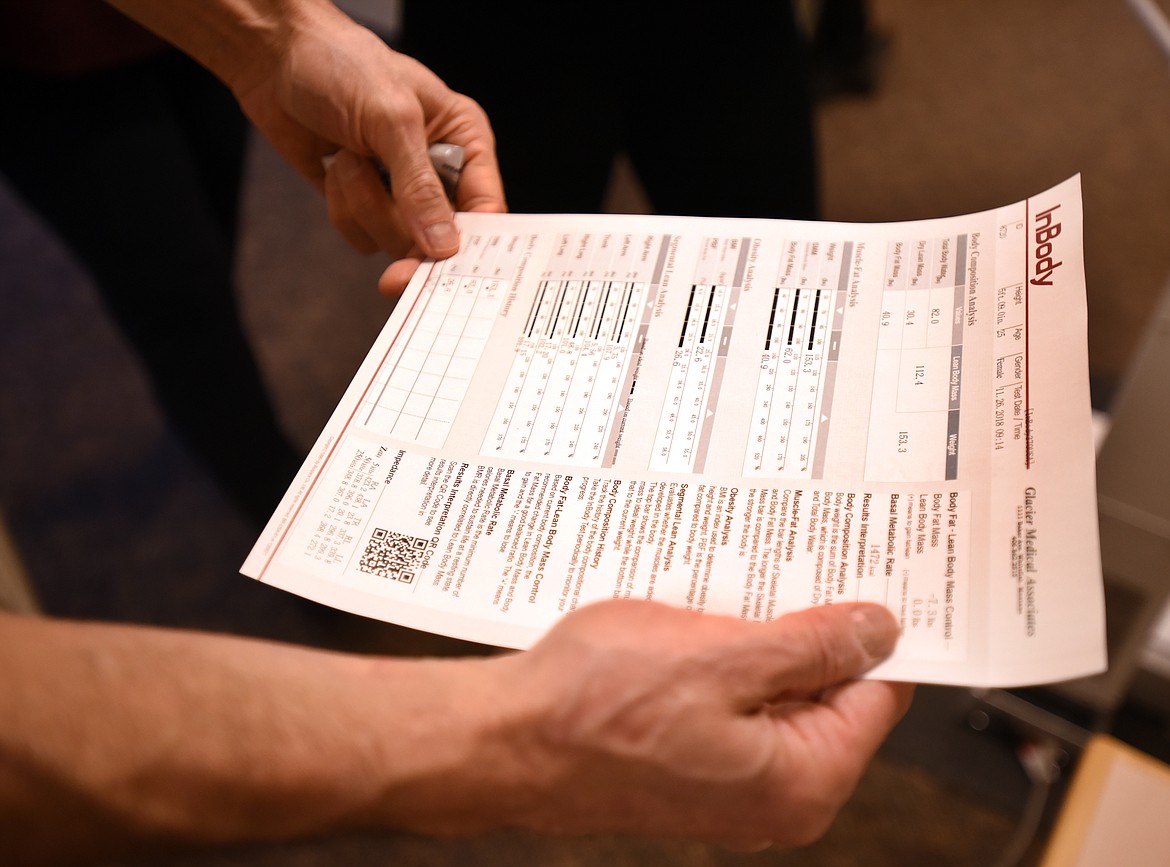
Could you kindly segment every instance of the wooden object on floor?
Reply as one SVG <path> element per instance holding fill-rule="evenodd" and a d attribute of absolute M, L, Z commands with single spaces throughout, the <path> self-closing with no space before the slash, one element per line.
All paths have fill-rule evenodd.
<path fill-rule="evenodd" d="M 1078 765 L 1040 867 L 1166 867 L 1170 859 L 1170 766 L 1107 735 L 1098 735 L 1091 740 Z"/>

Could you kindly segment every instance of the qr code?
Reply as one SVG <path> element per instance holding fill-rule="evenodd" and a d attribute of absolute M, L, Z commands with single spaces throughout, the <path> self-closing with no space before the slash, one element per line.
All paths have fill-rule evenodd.
<path fill-rule="evenodd" d="M 359 562 L 359 570 L 365 573 L 405 583 L 413 583 L 418 570 L 422 564 L 427 552 L 433 545 L 431 540 L 375 528 Z"/>

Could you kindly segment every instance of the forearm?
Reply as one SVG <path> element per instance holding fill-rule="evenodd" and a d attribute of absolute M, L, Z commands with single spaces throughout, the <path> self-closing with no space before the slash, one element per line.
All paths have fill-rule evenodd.
<path fill-rule="evenodd" d="M 471 830 L 498 803 L 481 790 L 501 726 L 492 689 L 493 662 L 393 660 L 334 654 L 237 638 L 143 628 L 58 622 L 0 614 L 0 838 L 21 863 L 157 846 L 292 839 L 351 829 L 394 826 L 430 832 Z"/>
<path fill-rule="evenodd" d="M 173 44 L 200 62 L 235 90 L 277 59 L 294 31 L 322 20 L 336 19 L 344 15 L 328 0 L 164 0 L 106 0 L 109 4 Z"/>

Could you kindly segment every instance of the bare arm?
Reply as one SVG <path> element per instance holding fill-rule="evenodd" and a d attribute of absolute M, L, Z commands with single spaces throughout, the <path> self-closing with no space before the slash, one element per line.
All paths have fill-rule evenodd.
<path fill-rule="evenodd" d="M 819 608 L 763 626 L 631 600 L 590 606 L 568 616 L 532 651 L 484 660 L 407 660 L 351 656 L 224 636 L 0 615 L 0 838 L 21 863 L 51 862 L 177 845 L 295 839 L 353 829 L 396 828 L 448 836 L 510 826 L 559 833 L 614 831 L 698 839 L 746 849 L 772 841 L 805 844 L 823 833 L 909 700 L 909 686 L 852 680 L 891 649 L 897 630 L 889 614 L 872 606 Z"/>
<path fill-rule="evenodd" d="M 440 140 L 463 146 L 466 158 L 455 205 L 460 210 L 503 211 L 505 206 L 489 121 L 476 102 L 452 91 L 426 67 L 397 52 L 326 0 L 108 0 L 108 2 L 201 62 L 230 87 L 246 113 L 291 165 L 326 194 L 331 221 L 354 247 L 368 253 L 380 248 L 403 260 L 393 265 L 381 282 L 384 293 L 400 292 L 421 256 L 449 257 L 459 248 L 452 207 L 427 155 L 427 145 Z M 368 157 L 375 157 L 389 169 L 393 194 L 388 197 Z M 337 153 L 338 157 L 326 173 L 321 157 Z"/>
<path fill-rule="evenodd" d="M 224 636 L 135 627 L 67 622 L 0 614 L 0 819 L 0 837 L 19 863 L 51 862 L 66 856 L 111 854 L 144 847 L 290 839 L 377 824 L 379 816 L 392 817 L 398 792 L 419 775 L 434 774 L 442 761 L 464 761 L 474 745 L 465 739 L 490 730 L 491 704 L 481 692 L 493 689 L 494 665 L 364 658 Z M 461 709 L 488 711 L 485 719 L 469 720 Z"/>

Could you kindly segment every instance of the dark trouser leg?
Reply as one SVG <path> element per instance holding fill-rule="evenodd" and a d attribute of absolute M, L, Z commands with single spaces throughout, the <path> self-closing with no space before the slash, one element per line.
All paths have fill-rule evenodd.
<path fill-rule="evenodd" d="M 21 131 L 0 140 L 0 166 L 17 192 L 50 224 L 91 273 L 109 309 L 141 359 L 160 406 L 175 429 L 254 522 L 267 518 L 300 462 L 279 427 L 238 316 L 232 275 L 236 203 L 247 127 L 229 93 L 186 58 L 170 55 L 108 72 L 63 79 L 5 73 L 0 78 L 0 105 L 10 129 Z"/>

